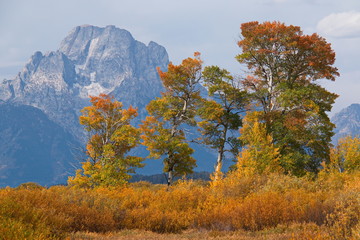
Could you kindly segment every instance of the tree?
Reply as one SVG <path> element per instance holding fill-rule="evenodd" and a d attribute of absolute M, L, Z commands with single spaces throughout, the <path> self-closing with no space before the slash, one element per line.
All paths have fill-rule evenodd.
<path fill-rule="evenodd" d="M 92 105 L 84 108 L 80 117 L 80 124 L 84 125 L 90 137 L 86 146 L 86 153 L 88 157 L 87 161 L 82 163 L 82 168 L 77 171 L 75 177 L 69 177 L 69 184 L 73 185 L 90 187 L 105 186 L 119 186 L 127 182 L 130 177 L 129 173 L 134 173 L 136 168 L 143 166 L 142 162 L 144 158 L 127 155 L 128 152 L 139 144 L 140 138 L 140 130 L 130 125 L 130 121 L 137 116 L 137 110 L 130 106 L 127 110 L 122 108 L 122 103 L 115 101 L 113 97 L 103 94 L 97 97 L 90 97 Z"/>
<path fill-rule="evenodd" d="M 238 43 L 243 52 L 237 56 L 237 60 L 249 68 L 251 75 L 243 80 L 243 84 L 251 95 L 251 99 L 258 109 L 262 110 L 267 132 L 273 139 L 275 146 L 279 149 L 281 156 L 281 164 L 286 172 L 302 176 L 306 171 L 317 172 L 321 162 L 329 160 L 330 144 L 334 126 L 325 112 L 330 111 L 337 95 L 329 92 L 315 82 L 321 79 L 335 80 L 339 74 L 336 68 L 332 66 L 335 60 L 335 54 L 330 45 L 321 37 L 316 34 L 304 35 L 298 26 L 288 26 L 278 22 L 265 22 L 260 25 L 257 21 L 241 24 L 241 33 L 243 37 Z"/>
<path fill-rule="evenodd" d="M 334 171 L 341 172 L 351 172 L 355 171 L 360 170 L 360 138 L 356 137 L 347 136 L 339 139 L 338 143 L 336 147 L 331 149 L 330 161 L 329 168 Z"/>
<path fill-rule="evenodd" d="M 241 130 L 241 134 L 240 138 L 244 145 L 244 147 L 240 153 L 238 157 L 238 162 L 236 166 L 237 171 L 243 175 L 260 174 L 265 174 L 273 172 L 278 172 L 282 171 L 280 164 L 280 156 L 279 149 L 274 146 L 272 137 L 267 133 L 265 123 L 261 123 L 261 115 L 264 113 L 255 111 L 247 115 L 244 119 L 244 125 Z"/>
<path fill-rule="evenodd" d="M 196 160 L 190 155 L 194 152 L 186 141 L 186 126 L 196 126 L 195 120 L 197 105 L 201 98 L 198 84 L 201 78 L 202 61 L 200 59 L 199 53 L 195 53 L 193 58 L 184 59 L 181 64 L 177 66 L 170 63 L 168 67 L 168 71 L 164 72 L 158 69 L 160 77 L 165 88 L 165 92 L 162 93 L 162 97 L 155 99 L 148 104 L 147 109 L 150 115 L 146 119 L 141 126 L 143 143 L 150 152 L 149 157 L 156 158 L 164 157 L 163 159 L 164 167 L 163 171 L 167 174 L 167 179 L 168 185 L 171 185 L 175 175 L 183 175 L 188 173 L 192 173 L 192 169 L 196 166 Z"/>
<path fill-rule="evenodd" d="M 245 111 L 246 99 L 246 93 L 237 87 L 233 78 L 227 70 L 214 66 L 204 68 L 203 77 L 204 84 L 208 91 L 209 96 L 213 98 L 212 100 L 203 99 L 201 107 L 199 109 L 199 115 L 203 121 L 198 122 L 202 136 L 199 140 L 203 143 L 210 146 L 218 151 L 217 161 L 215 167 L 215 180 L 219 179 L 222 174 L 221 170 L 226 151 L 230 152 L 236 157 L 240 146 L 240 142 L 236 133 L 239 129 L 242 123 L 240 114 Z"/>

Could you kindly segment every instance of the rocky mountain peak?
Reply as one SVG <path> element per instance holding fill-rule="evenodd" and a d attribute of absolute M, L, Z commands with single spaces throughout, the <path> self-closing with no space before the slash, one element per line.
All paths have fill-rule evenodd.
<path fill-rule="evenodd" d="M 134 39 L 129 32 L 111 25 L 103 28 L 89 25 L 82 25 L 71 30 L 61 43 L 58 50 L 46 53 L 36 52 L 18 75 L 13 79 L 0 82 L 0 101 L 7 102 L 14 102 L 31 106 L 38 108 L 48 115 L 50 119 L 56 122 L 80 139 L 82 130 L 78 123 L 78 117 L 82 108 L 88 104 L 89 95 L 97 95 L 101 93 L 113 94 L 118 100 L 123 101 L 125 107 L 132 105 L 136 107 L 143 107 L 152 99 L 159 95 L 162 89 L 162 85 L 156 71 L 156 66 L 165 70 L 169 61 L 165 48 L 153 42 L 146 45 Z"/>
<path fill-rule="evenodd" d="M 95 38 L 99 36 L 103 31 L 103 29 L 102 28 L 89 25 L 85 25 L 81 26 L 77 26 L 71 31 L 69 33 L 61 42 L 59 50 L 69 57 L 71 59 L 74 61 L 81 61 L 84 56 L 84 53 L 87 52 L 88 46 L 90 41 Z"/>
<path fill-rule="evenodd" d="M 139 78 L 142 73 L 143 68 L 149 66 L 157 66 L 165 68 L 168 61 L 168 57 L 165 49 L 152 41 L 148 46 L 140 42 L 135 40 L 129 32 L 111 25 L 101 28 L 88 25 L 83 25 L 73 29 L 65 39 L 61 43 L 59 51 L 65 54 L 75 65 L 76 72 L 84 78 L 88 79 L 90 82 L 85 89 L 91 89 L 90 93 L 95 89 L 108 93 L 114 91 L 116 87 L 120 85 L 125 79 L 134 78 Z"/>
<path fill-rule="evenodd" d="M 94 58 L 98 59 L 104 57 L 110 57 L 106 54 L 113 53 L 120 53 L 125 50 L 129 48 L 131 44 L 135 41 L 131 34 L 126 30 L 117 28 L 111 25 L 102 28 L 89 25 L 82 25 L 84 26 L 79 26 L 73 29 L 63 41 L 61 42 L 59 50 L 69 57 L 76 65 L 84 65 L 89 59 Z"/>

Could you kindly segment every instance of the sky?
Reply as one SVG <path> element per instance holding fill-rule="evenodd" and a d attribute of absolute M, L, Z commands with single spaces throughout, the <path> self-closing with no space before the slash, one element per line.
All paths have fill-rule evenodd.
<path fill-rule="evenodd" d="M 195 51 L 200 51 L 205 65 L 217 65 L 228 70 L 235 75 L 242 75 L 241 67 L 234 57 L 241 52 L 236 42 L 240 39 L 240 24 L 251 21 L 279 21 L 289 25 L 300 26 L 305 34 L 317 33 L 329 42 L 336 53 L 336 65 L 341 75 L 335 82 L 321 81 L 322 85 L 327 89 L 340 95 L 334 106 L 330 116 L 353 103 L 360 103 L 360 0 L 354 0 L 180 0 L 60 0 L 0 0 L 0 80 L 13 78 L 23 67 L 34 52 L 39 51 L 43 52 L 54 51 L 58 49 L 61 41 L 74 27 L 85 24 L 89 24 L 101 27 L 112 25 L 129 31 L 135 39 L 148 44 L 151 40 L 165 47 L 172 62 L 178 64 L 184 59 L 192 56 Z"/>

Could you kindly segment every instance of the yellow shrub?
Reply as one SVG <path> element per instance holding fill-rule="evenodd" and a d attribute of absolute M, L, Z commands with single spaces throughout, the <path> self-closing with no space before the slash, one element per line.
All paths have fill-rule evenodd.
<path fill-rule="evenodd" d="M 330 227 L 330 232 L 331 239 L 350 239 L 358 226 L 360 219 L 360 192 L 355 193 L 351 193 L 347 196 L 342 196 L 337 203 L 334 212 L 327 214 L 327 223 Z"/>

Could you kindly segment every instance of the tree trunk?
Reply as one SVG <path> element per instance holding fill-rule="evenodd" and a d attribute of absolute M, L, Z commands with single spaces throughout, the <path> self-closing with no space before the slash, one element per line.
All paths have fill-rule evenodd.
<path fill-rule="evenodd" d="M 222 175 L 222 171 L 223 159 L 224 152 L 223 148 L 220 148 L 219 151 L 217 160 L 215 168 L 214 179 L 214 181 L 217 181 L 221 179 L 223 174 Z"/>
<path fill-rule="evenodd" d="M 167 181 L 167 187 L 169 190 L 170 185 L 171 186 L 173 179 L 173 170 L 171 170 L 168 172 Z"/>

